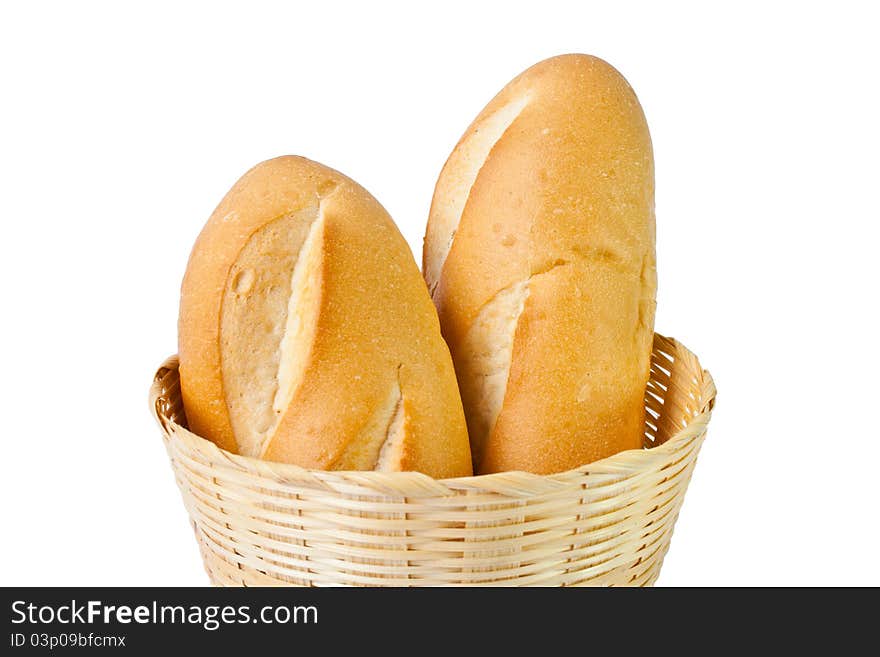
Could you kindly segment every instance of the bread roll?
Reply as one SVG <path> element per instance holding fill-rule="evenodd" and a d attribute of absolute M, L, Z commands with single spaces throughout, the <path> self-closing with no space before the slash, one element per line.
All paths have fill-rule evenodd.
<path fill-rule="evenodd" d="M 637 98 L 625 79 L 605 61 L 586 55 L 564 55 L 538 63 L 508 84 L 475 119 L 449 157 L 436 185 L 425 241 L 423 270 L 452 353 L 465 410 L 477 473 L 513 470 L 549 473 L 580 466 L 623 450 L 641 447 L 644 435 L 644 395 L 650 367 L 656 288 L 653 154 L 648 128 Z"/>
<path fill-rule="evenodd" d="M 362 187 L 334 170 L 300 157 L 282 157 L 258 164 L 237 182 L 209 219 L 193 249 L 182 285 L 179 324 L 179 353 L 182 396 L 190 429 L 231 452 L 318 469 L 420 471 L 435 477 L 463 476 L 472 473 L 466 427 L 449 352 L 441 337 L 437 315 L 407 244 L 382 206 Z"/>

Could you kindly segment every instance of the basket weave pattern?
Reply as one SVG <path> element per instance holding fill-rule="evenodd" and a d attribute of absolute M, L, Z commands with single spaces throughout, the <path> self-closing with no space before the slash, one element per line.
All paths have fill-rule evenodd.
<path fill-rule="evenodd" d="M 694 355 L 675 340 L 655 335 L 650 382 L 646 394 L 646 449 L 627 451 L 570 471 L 547 476 L 513 472 L 438 481 L 418 473 L 342 472 L 315 471 L 230 454 L 187 430 L 181 402 L 176 356 L 169 359 L 157 372 L 150 393 L 151 406 L 163 432 L 167 450 L 211 582 L 218 585 L 345 585 L 390 586 L 487 585 L 498 586 L 651 585 L 656 580 L 705 434 L 715 396 L 715 384 Z"/>

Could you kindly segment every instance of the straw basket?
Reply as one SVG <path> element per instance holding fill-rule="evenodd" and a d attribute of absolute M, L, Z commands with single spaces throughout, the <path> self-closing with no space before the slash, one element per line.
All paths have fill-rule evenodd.
<path fill-rule="evenodd" d="M 715 384 L 694 355 L 675 340 L 655 334 L 650 381 L 646 393 L 647 422 L 644 449 L 627 451 L 570 471 L 547 476 L 513 472 L 438 481 L 418 473 L 316 471 L 234 455 L 187 431 L 181 400 L 176 356 L 169 359 L 158 371 L 150 391 L 151 406 L 163 431 L 166 447 L 211 582 L 218 585 L 346 585 L 389 586 L 484 585 L 499 586 L 650 585 L 656 580 L 707 428 L 715 398 Z"/>

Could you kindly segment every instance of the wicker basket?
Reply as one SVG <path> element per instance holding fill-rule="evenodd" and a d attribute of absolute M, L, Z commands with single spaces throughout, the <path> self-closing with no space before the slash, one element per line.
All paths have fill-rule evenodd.
<path fill-rule="evenodd" d="M 418 473 L 399 473 L 316 471 L 239 456 L 223 450 L 185 429 L 176 358 L 170 358 L 158 371 L 150 391 L 151 406 L 163 431 L 167 449 L 211 582 L 218 585 L 365 585 L 369 586 L 502 585 L 650 585 L 656 580 L 705 434 L 715 398 L 715 384 L 694 355 L 674 340 L 655 334 L 651 374 L 646 396 L 647 417 L 645 450 L 631 450 L 570 471 L 547 476 L 513 472 L 438 481 Z"/>

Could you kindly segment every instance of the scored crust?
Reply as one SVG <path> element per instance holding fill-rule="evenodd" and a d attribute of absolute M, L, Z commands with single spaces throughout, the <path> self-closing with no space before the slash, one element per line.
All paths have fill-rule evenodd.
<path fill-rule="evenodd" d="M 502 290 L 481 310 L 460 346 L 458 381 L 464 405 L 469 411 L 466 417 L 471 444 L 472 456 L 476 464 L 481 461 L 485 444 L 495 424 L 504 400 L 510 369 L 515 332 L 529 292 L 528 281 L 521 281 Z"/>
<path fill-rule="evenodd" d="M 229 416 L 241 455 L 259 457 L 277 427 L 280 417 L 303 373 L 303 367 L 315 333 L 321 276 L 320 213 L 316 205 L 269 222 L 251 236 L 230 268 L 224 292 L 220 330 L 222 379 Z"/>
<path fill-rule="evenodd" d="M 639 102 L 622 76 L 606 62 L 586 55 L 566 55 L 541 62 L 514 79 L 483 110 L 459 142 L 442 171 L 435 190 L 425 242 L 424 270 L 456 368 L 478 473 L 515 469 L 546 473 L 577 466 L 625 449 L 640 447 L 643 439 L 644 392 L 649 372 L 656 288 L 654 249 L 653 160 L 650 137 Z"/>
<path fill-rule="evenodd" d="M 336 171 L 302 158 L 284 157 L 262 163 L 246 174 L 222 201 L 195 244 L 182 288 L 179 338 L 182 394 L 190 428 L 233 452 L 319 469 L 418 470 L 437 477 L 462 476 L 471 472 L 466 428 L 448 349 L 441 339 L 436 313 L 407 245 L 381 205 L 361 187 Z"/>
<path fill-rule="evenodd" d="M 435 291 L 443 265 L 450 249 L 467 199 L 483 164 L 494 146 L 528 103 L 528 95 L 523 95 L 503 105 L 477 121 L 463 138 L 450 156 L 438 181 L 431 210 L 431 219 L 427 228 L 425 243 L 432 246 L 423 250 L 423 272 L 431 294 Z"/>

